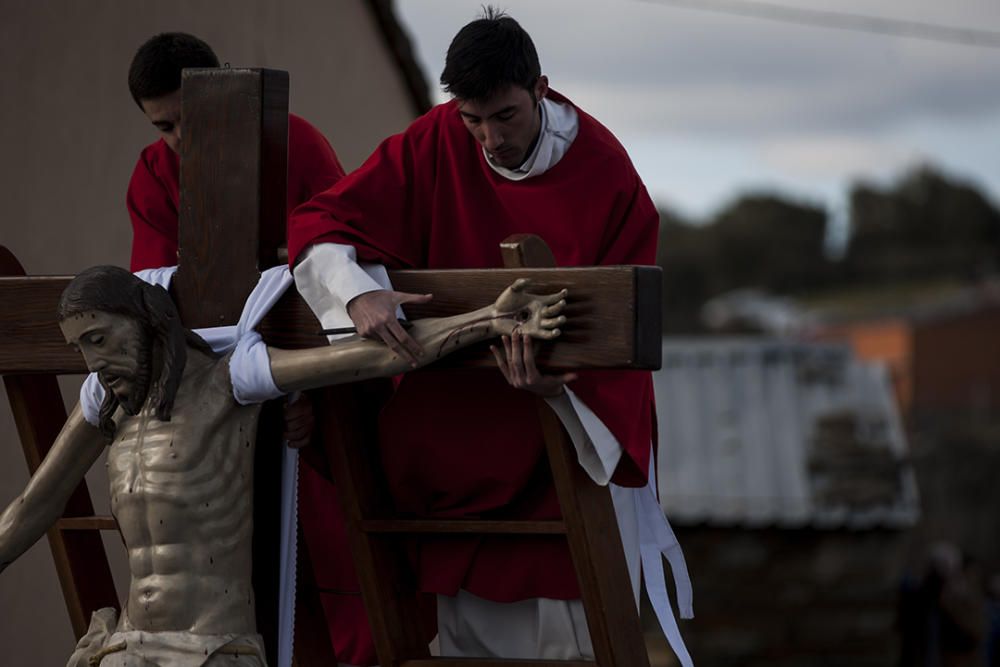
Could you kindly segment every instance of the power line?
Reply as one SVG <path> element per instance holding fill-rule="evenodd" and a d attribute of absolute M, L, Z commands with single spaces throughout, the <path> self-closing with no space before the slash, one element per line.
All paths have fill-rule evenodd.
<path fill-rule="evenodd" d="M 987 48 L 1000 48 L 1000 32 L 995 31 L 956 27 L 930 23 L 895 19 L 844 12 L 799 8 L 753 0 L 640 0 L 648 3 L 675 7 L 807 26 L 910 38 Z"/>

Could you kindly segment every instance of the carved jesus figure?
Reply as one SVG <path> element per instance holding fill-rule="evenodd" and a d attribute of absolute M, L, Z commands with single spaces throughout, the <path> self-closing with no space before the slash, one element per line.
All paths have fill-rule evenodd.
<path fill-rule="evenodd" d="M 69 665 L 195 667 L 202 665 L 264 665 L 263 647 L 256 631 L 251 562 L 253 453 L 259 405 L 242 405 L 234 399 L 231 355 L 218 357 L 199 336 L 182 327 L 168 293 L 115 267 L 95 267 L 79 275 L 67 288 L 60 301 L 59 323 L 67 342 L 78 348 L 106 391 L 97 426 L 90 425 L 77 405 L 27 488 L 0 514 L 0 571 L 33 544 L 59 518 L 70 495 L 108 443 L 111 507 L 127 550 L 131 580 L 121 619 L 97 615 Z M 458 316 L 414 321 L 410 333 L 428 352 L 418 359 L 419 366 L 469 344 L 500 335 L 554 338 L 564 322 L 565 291 L 543 296 L 527 293 L 528 281 L 518 280 L 488 307 Z M 379 342 L 353 337 L 328 346 L 296 351 L 266 348 L 268 368 L 276 386 L 285 392 L 396 374 L 413 367 Z"/>

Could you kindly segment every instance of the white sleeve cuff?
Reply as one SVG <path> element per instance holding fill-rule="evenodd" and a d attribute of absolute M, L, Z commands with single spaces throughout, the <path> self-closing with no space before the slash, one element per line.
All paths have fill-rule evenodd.
<path fill-rule="evenodd" d="M 285 394 L 274 382 L 270 367 L 270 363 L 267 348 L 258 332 L 252 330 L 241 337 L 229 360 L 229 367 L 234 399 L 242 405 L 259 403 L 279 397 Z"/>
<path fill-rule="evenodd" d="M 329 243 L 311 245 L 293 271 L 297 290 L 320 322 L 323 328 L 330 329 L 354 326 L 346 310 L 348 303 L 357 296 L 372 291 L 392 288 L 385 267 L 379 264 L 359 264 L 355 262 L 356 252 L 352 246 Z M 397 307 L 396 315 L 399 319 L 404 317 L 402 309 Z M 330 336 L 330 341 L 342 336 Z"/>
<path fill-rule="evenodd" d="M 545 400 L 560 419 L 575 447 L 580 464 L 595 483 L 603 486 L 608 484 L 622 455 L 622 448 L 620 444 L 603 422 L 567 387 L 562 395 Z"/>
<path fill-rule="evenodd" d="M 293 271 L 297 288 L 307 301 L 306 292 L 323 291 L 338 305 L 343 309 L 355 297 L 367 292 L 383 289 L 381 285 L 359 266 L 356 259 L 356 251 L 353 246 L 330 243 L 323 243 L 309 247 Z"/>

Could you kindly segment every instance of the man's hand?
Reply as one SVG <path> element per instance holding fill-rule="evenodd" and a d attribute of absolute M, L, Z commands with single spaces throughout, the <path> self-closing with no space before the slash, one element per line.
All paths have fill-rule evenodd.
<path fill-rule="evenodd" d="M 347 304 L 347 313 L 355 325 L 359 334 L 368 338 L 380 339 L 392 350 L 401 357 L 408 360 L 415 368 L 418 359 L 423 353 L 423 347 L 409 335 L 397 320 L 396 309 L 400 305 L 410 303 L 426 303 L 433 298 L 431 294 L 418 295 L 388 290 L 377 290 L 358 295 Z"/>
<path fill-rule="evenodd" d="M 502 336 L 503 351 L 493 344 L 490 348 L 505 379 L 515 388 L 527 390 L 544 397 L 554 397 L 563 393 L 565 384 L 577 379 L 575 372 L 556 375 L 542 374 L 535 365 L 532 338 L 527 335 L 522 335 L 516 328 L 511 336 Z"/>
<path fill-rule="evenodd" d="M 284 420 L 284 427 L 283 438 L 289 447 L 299 449 L 309 444 L 315 428 L 315 417 L 312 402 L 309 397 L 301 393 L 296 399 L 285 403 L 283 412 Z"/>

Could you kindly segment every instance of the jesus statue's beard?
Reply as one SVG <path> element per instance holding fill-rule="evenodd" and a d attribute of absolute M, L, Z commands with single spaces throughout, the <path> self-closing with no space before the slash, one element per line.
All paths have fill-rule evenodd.
<path fill-rule="evenodd" d="M 137 344 L 137 358 L 136 371 L 132 377 L 130 390 L 126 396 L 118 398 L 122 408 L 128 415 L 135 416 L 140 412 L 149 394 L 150 382 L 152 371 L 152 338 L 148 336 L 141 336 Z"/>

